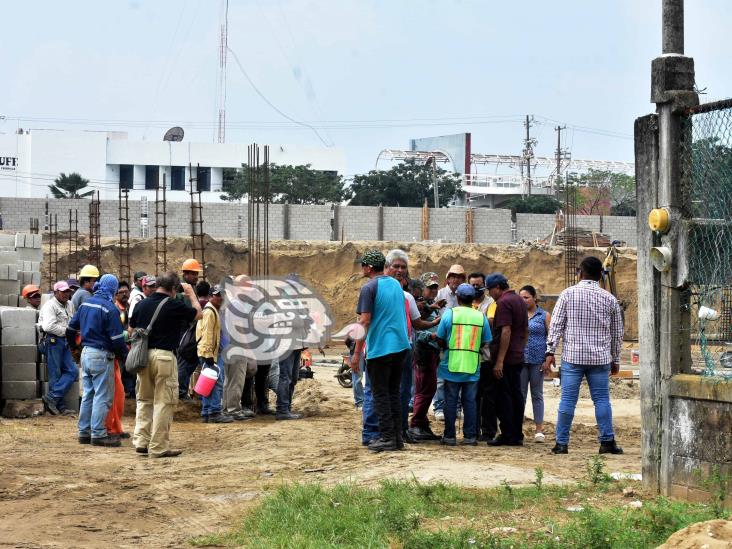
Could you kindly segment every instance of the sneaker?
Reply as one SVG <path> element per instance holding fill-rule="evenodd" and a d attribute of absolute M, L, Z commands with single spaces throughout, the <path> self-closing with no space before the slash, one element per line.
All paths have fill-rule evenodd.
<path fill-rule="evenodd" d="M 44 404 L 47 411 L 53 415 L 58 415 L 61 413 L 57 407 L 55 402 L 47 395 L 43 395 L 42 400 Z"/>
<path fill-rule="evenodd" d="M 276 413 L 275 417 L 277 421 L 278 420 L 297 420 L 302 419 L 303 415 L 291 412 L 284 412 L 282 413 Z"/>
<path fill-rule="evenodd" d="M 605 441 L 600 443 L 599 454 L 603 454 L 608 453 L 618 455 L 624 453 L 622 448 L 617 445 L 614 439 L 610 441 Z"/>
<path fill-rule="evenodd" d="M 266 408 L 258 408 L 256 414 L 259 415 L 277 415 L 276 411 L 268 407 L 264 407 Z"/>
<path fill-rule="evenodd" d="M 148 448 L 146 447 L 136 447 L 135 449 L 136 453 L 146 455 L 148 454 Z"/>
<path fill-rule="evenodd" d="M 564 444 L 556 443 L 554 447 L 552 448 L 551 452 L 554 454 L 568 454 L 568 445 Z"/>
<path fill-rule="evenodd" d="M 442 410 L 438 410 L 434 412 L 434 416 L 435 420 L 444 422 L 445 420 L 444 412 Z"/>
<path fill-rule="evenodd" d="M 545 437 L 544 433 L 540 432 L 536 432 L 534 436 L 534 442 L 539 443 L 544 443 L 545 441 Z"/>
<path fill-rule="evenodd" d="M 444 436 L 440 439 L 440 443 L 443 445 L 451 446 L 453 447 L 457 445 L 457 443 L 456 438 L 444 437 Z"/>
<path fill-rule="evenodd" d="M 108 436 L 104 437 L 96 438 L 91 438 L 90 442 L 92 446 L 113 447 L 120 447 L 121 443 L 119 439 L 115 437 Z"/>
<path fill-rule="evenodd" d="M 492 440 L 487 442 L 488 446 L 523 446 L 523 441 L 519 440 L 515 441 L 507 439 L 499 435 L 499 436 Z"/>
<path fill-rule="evenodd" d="M 462 445 L 477 446 L 478 443 L 477 438 L 473 437 L 469 438 L 464 438 L 461 442 Z"/>
<path fill-rule="evenodd" d="M 381 438 L 378 438 L 371 441 L 368 445 L 368 449 L 373 452 L 378 453 L 384 451 L 394 451 L 398 450 L 396 440 L 385 440 Z"/>

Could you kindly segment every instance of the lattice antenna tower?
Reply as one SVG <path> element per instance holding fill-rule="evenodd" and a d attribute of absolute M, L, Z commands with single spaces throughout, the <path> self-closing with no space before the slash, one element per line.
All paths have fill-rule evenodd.
<path fill-rule="evenodd" d="M 227 65 L 228 43 L 228 12 L 229 4 L 228 0 L 223 0 L 222 12 L 222 22 L 220 27 L 219 48 L 218 92 L 218 109 L 217 132 L 217 143 L 225 143 L 226 105 L 226 77 Z"/>

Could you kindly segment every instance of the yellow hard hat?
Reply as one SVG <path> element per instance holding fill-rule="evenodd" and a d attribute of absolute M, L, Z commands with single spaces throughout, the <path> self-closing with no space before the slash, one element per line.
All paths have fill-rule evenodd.
<path fill-rule="evenodd" d="M 181 271 L 193 271 L 200 272 L 203 270 L 200 264 L 196 259 L 191 258 L 184 261 L 181 267 Z"/>
<path fill-rule="evenodd" d="M 100 276 L 99 270 L 95 266 L 91 265 L 86 265 L 79 271 L 79 278 L 99 278 Z"/>

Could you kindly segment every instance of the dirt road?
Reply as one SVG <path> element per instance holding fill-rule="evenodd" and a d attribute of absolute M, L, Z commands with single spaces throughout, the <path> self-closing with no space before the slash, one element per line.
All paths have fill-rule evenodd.
<path fill-rule="evenodd" d="M 504 481 L 517 484 L 532 482 L 536 465 L 545 471 L 544 482 L 560 482 L 583 477 L 588 458 L 598 452 L 591 401 L 580 401 L 568 457 L 549 454 L 551 435 L 543 445 L 531 443 L 519 448 L 458 447 L 449 449 L 436 444 L 411 446 L 404 452 L 373 455 L 360 446 L 360 416 L 353 407 L 350 391 L 339 387 L 333 377 L 335 369 L 316 367 L 316 379 L 299 384 L 295 407 L 311 414 L 305 420 L 279 423 L 268 417 L 229 425 L 201 424 L 192 408 L 180 408 L 172 432 L 173 443 L 186 451 L 180 458 L 158 460 L 140 456 L 129 447 L 104 449 L 77 444 L 74 419 L 45 416 L 29 420 L 0 420 L 0 546 L 29 548 L 106 547 L 182 547 L 193 536 L 228 528 L 244 510 L 269 490 L 289 481 L 333 483 L 350 480 L 371 484 L 390 477 L 444 480 L 471 486 L 492 486 Z M 635 397 L 614 400 L 616 433 L 626 455 L 607 457 L 608 471 L 640 472 L 640 435 L 639 400 L 625 386 L 615 388 L 616 395 Z M 556 416 L 557 390 L 546 384 L 547 419 L 553 422 Z M 124 417 L 125 426 L 132 430 L 133 418 Z M 529 422 L 525 424 L 527 432 L 534 433 Z"/>

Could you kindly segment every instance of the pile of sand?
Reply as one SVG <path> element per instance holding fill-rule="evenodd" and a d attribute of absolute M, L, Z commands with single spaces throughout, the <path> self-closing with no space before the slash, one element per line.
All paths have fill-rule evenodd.
<path fill-rule="evenodd" d="M 346 242 L 271 241 L 270 246 L 270 270 L 272 275 L 283 276 L 294 271 L 313 285 L 329 304 L 334 312 L 336 328 L 342 327 L 355 319 L 355 308 L 359 289 L 364 282 L 357 259 L 368 249 L 377 248 L 386 253 L 390 248 L 399 247 L 408 252 L 410 259 L 410 274 L 416 276 L 427 271 L 435 271 L 443 278 L 452 264 L 461 263 L 467 271 L 502 272 L 507 276 L 512 287 L 517 289 L 526 284 L 534 285 L 541 294 L 557 294 L 564 289 L 564 264 L 562 248 L 546 248 L 473 244 L 402 243 L 390 242 Z M 248 266 L 248 248 L 245 240 L 216 240 L 207 236 L 204 241 L 208 280 L 217 282 L 225 275 L 246 273 Z M 628 338 L 636 338 L 637 317 L 636 254 L 634 249 L 624 249 L 620 255 L 617 274 L 617 284 L 620 297 L 630 304 L 626 312 L 626 333 Z M 142 270 L 155 273 L 155 239 L 133 241 L 131 245 L 131 271 Z M 169 269 L 177 270 L 184 260 L 191 256 L 191 238 L 168 238 L 167 251 Z M 102 239 L 102 270 L 109 272 L 119 272 L 118 250 L 115 239 Z M 73 272 L 76 259 L 66 253 L 62 242 L 59 248 L 59 273 Z M 589 248 L 579 253 L 604 257 L 604 250 Z M 86 252 L 81 252 L 80 263 L 86 263 Z"/>
<path fill-rule="evenodd" d="M 732 521 L 728 520 L 718 519 L 697 523 L 689 526 L 675 533 L 668 539 L 666 543 L 658 547 L 658 549 L 696 549 L 700 548 L 709 549 L 728 549 L 732 548 Z"/>

